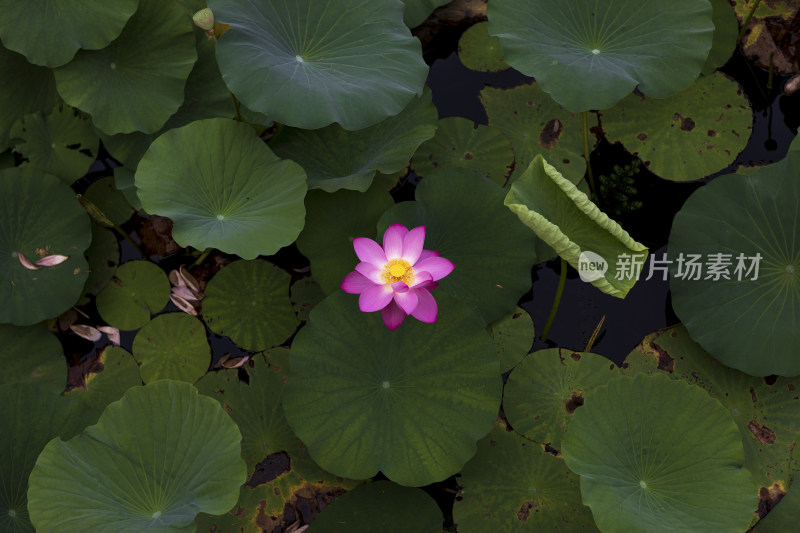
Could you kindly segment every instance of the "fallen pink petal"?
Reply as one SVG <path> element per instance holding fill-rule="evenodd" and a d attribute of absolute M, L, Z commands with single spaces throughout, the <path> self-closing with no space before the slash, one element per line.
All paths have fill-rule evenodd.
<path fill-rule="evenodd" d="M 71 330 L 79 336 L 90 341 L 95 342 L 99 340 L 102 336 L 102 333 L 97 329 L 93 327 L 85 325 L 73 325 L 69 326 Z"/>
<path fill-rule="evenodd" d="M 70 258 L 68 256 L 60 255 L 48 255 L 36 261 L 35 260 L 35 264 L 41 266 L 55 266 L 64 262 Z"/>
<path fill-rule="evenodd" d="M 453 263 L 435 251 L 423 249 L 425 237 L 425 226 L 420 226 L 410 230 L 401 224 L 394 224 L 387 229 L 383 237 L 383 247 L 372 239 L 360 237 L 353 240 L 354 251 L 361 261 L 343 280 L 340 286 L 343 291 L 352 294 L 359 294 L 359 307 L 362 312 L 381 311 L 384 324 L 391 330 L 398 328 L 409 314 L 422 322 L 431 323 L 436 321 L 438 310 L 436 302 L 430 291 L 438 286 L 437 281 L 450 274 L 454 268 Z"/>
<path fill-rule="evenodd" d="M 101 326 L 97 328 L 101 332 L 105 333 L 111 343 L 115 346 L 120 346 L 121 342 L 121 337 L 119 329 L 109 326 Z"/>
<path fill-rule="evenodd" d="M 23 267 L 30 270 L 39 270 L 39 268 L 33 264 L 20 252 L 17 255 L 18 258 Z"/>

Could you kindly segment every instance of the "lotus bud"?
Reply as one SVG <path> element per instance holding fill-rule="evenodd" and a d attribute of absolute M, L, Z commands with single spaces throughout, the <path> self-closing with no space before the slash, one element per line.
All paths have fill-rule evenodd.
<path fill-rule="evenodd" d="M 206 31 L 213 30 L 214 26 L 214 16 L 212 10 L 208 8 L 205 8 L 198 11 L 194 14 L 192 18 L 195 25 L 202 29 Z"/>

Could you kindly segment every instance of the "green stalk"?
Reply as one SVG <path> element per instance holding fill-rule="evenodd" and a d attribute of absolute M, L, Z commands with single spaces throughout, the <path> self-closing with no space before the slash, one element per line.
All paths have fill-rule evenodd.
<path fill-rule="evenodd" d="M 589 140 L 589 131 L 588 126 L 587 111 L 582 112 L 583 131 L 584 151 L 584 155 L 587 166 L 587 173 L 589 181 L 590 192 L 593 196 L 597 197 L 597 190 L 594 181 L 590 159 Z"/>
<path fill-rule="evenodd" d="M 561 257 L 559 282 L 551 309 L 543 331 L 539 338 L 543 341 L 546 340 L 550 329 L 555 319 L 563 292 L 566 280 L 567 266 L 568 268 L 567 262 Z"/>
<path fill-rule="evenodd" d="M 755 11 L 760 4 L 761 0 L 756 0 L 747 15 L 744 21 L 741 29 L 737 39 L 737 43 L 741 41 L 752 17 Z"/>
<path fill-rule="evenodd" d="M 199 265 L 205 261 L 205 260 L 213 249 L 214 248 L 208 247 L 210 248 L 206 248 L 198 258 L 189 268 L 192 268 Z"/>

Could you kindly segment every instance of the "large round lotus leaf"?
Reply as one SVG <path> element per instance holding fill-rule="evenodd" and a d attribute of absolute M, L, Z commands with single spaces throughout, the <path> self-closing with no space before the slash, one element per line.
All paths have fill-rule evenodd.
<path fill-rule="evenodd" d="M 517 307 L 515 311 L 490 324 L 489 330 L 493 338 L 500 363 L 502 372 L 506 372 L 515 366 L 527 355 L 530 350 L 535 338 L 534 326 L 530 315 L 521 308 Z"/>
<path fill-rule="evenodd" d="M 712 20 L 715 26 L 712 45 L 711 49 L 702 70 L 702 75 L 709 75 L 727 62 L 736 48 L 737 44 L 739 29 L 739 24 L 734 10 L 728 0 L 710 0 L 713 10 Z"/>
<path fill-rule="evenodd" d="M 43 389 L 57 393 L 61 393 L 65 388 L 67 377 L 67 365 L 61 344 L 43 322 L 34 326 L 20 327 L 4 324 L 0 324 L 0 361 L 3 366 L 3 372 L 0 376 L 0 383 L 29 383 L 37 385 Z"/>
<path fill-rule="evenodd" d="M 498 72 L 511 68 L 503 59 L 503 52 L 500 40 L 496 37 L 489 35 L 487 22 L 479 22 L 466 30 L 460 38 L 458 46 L 458 53 L 460 61 L 468 68 L 472 70 L 490 72 Z"/>
<path fill-rule="evenodd" d="M 743 531 L 747 529 L 756 508 L 756 491 L 749 472 L 744 466 L 744 453 L 739 433 L 727 410 L 698 387 L 660 375 L 648 376 L 641 374 L 633 378 L 622 377 L 594 390 L 585 404 L 577 410 L 562 441 L 562 452 L 568 467 L 581 476 L 581 489 L 584 504 L 591 508 L 596 523 L 603 532 L 683 532 L 689 529 L 693 532 Z"/>
<path fill-rule="evenodd" d="M 9 145 L 9 133 L 17 120 L 27 114 L 39 111 L 50 111 L 61 100 L 56 90 L 54 75 L 50 69 L 32 65 L 26 61 L 24 57 L 5 48 L 0 45 L 0 72 L 14 73 L 3 78 L 3 88 L 0 92 L 0 150 L 5 150 Z"/>
<path fill-rule="evenodd" d="M 123 194 L 115 186 L 114 178 L 110 176 L 101 179 L 91 184 L 85 192 L 84 197 L 90 201 L 110 220 L 117 225 L 121 225 L 127 221 L 133 215 L 134 211 Z"/>
<path fill-rule="evenodd" d="M 443 515 L 435 501 L 420 489 L 399 486 L 389 481 L 376 481 L 362 486 L 339 497 L 315 518 L 309 529 L 309 533 L 373 533 L 377 531 L 384 533 L 442 533 Z"/>
<path fill-rule="evenodd" d="M 58 436 L 69 438 L 96 420 L 98 414 L 71 400 L 61 397 L 54 393 L 30 384 L 0 384 L 0 425 L 3 429 L 0 439 L 0 521 L 0 530 L 13 533 L 35 532 L 28 515 L 28 478 L 40 452 L 52 438 Z"/>
<path fill-rule="evenodd" d="M 211 247 L 249 260 L 261 255 L 270 255 L 295 240 L 303 226 L 305 211 L 303 200 L 307 190 L 305 174 L 300 166 L 293 162 L 279 159 L 254 133 L 250 126 L 227 119 L 209 119 L 194 122 L 186 126 L 168 131 L 153 142 L 137 168 L 136 184 L 143 208 L 149 213 L 171 218 L 174 223 L 172 236 L 179 245 L 203 249 Z"/>
<path fill-rule="evenodd" d="M 360 313 L 355 297 L 341 292 L 332 294 L 311 312 L 309 324 L 300 330 L 292 344 L 292 370 L 283 399 L 287 419 L 316 462 L 332 473 L 357 479 L 370 477 L 381 471 L 390 479 L 402 485 L 422 485 L 441 480 L 457 472 L 475 452 L 475 442 L 491 428 L 499 407 L 502 383 L 492 340 L 467 306 L 448 299 L 438 289 L 433 293 L 441 309 L 437 321 L 431 325 L 410 318 L 395 332 L 385 327 L 379 313 Z"/>
<path fill-rule="evenodd" d="M 489 126 L 477 125 L 470 120 L 459 117 L 441 119 L 435 136 L 421 145 L 414 155 L 411 165 L 417 175 L 424 176 L 448 168 L 463 168 L 477 171 L 501 186 L 505 185 L 514 156 L 509 139 L 498 130 Z"/>
<path fill-rule="evenodd" d="M 326 294 L 338 290 L 344 277 L 353 270 L 357 262 L 353 249 L 352 239 L 359 237 L 374 237 L 376 223 L 383 213 L 395 203 L 389 193 L 376 186 L 363 193 L 344 190 L 331 194 L 320 191 L 310 191 L 305 200 L 307 214 L 305 227 L 296 241 L 300 251 L 309 258 L 314 278 Z"/>
<path fill-rule="evenodd" d="M 139 0 L 116 0 L 105 2 L 88 2 L 84 0 L 35 0 L 26 2 L 3 2 L 3 15 L 0 19 L 0 37 L 5 47 L 25 55 L 31 63 L 53 68 L 69 63 L 79 48 L 97 50 L 105 47 L 119 36 L 131 15 L 137 10 Z"/>
<path fill-rule="evenodd" d="M 124 167 L 116 167 L 114 170 L 114 175 L 115 187 L 121 192 L 128 202 L 131 207 L 138 211 L 141 209 L 141 202 L 138 197 L 135 184 L 135 173 L 129 169 Z"/>
<path fill-rule="evenodd" d="M 452 0 L 403 0 L 405 5 L 404 14 L 404 22 L 409 28 L 413 28 L 423 23 L 436 8 L 451 1 Z"/>
<path fill-rule="evenodd" d="M 297 329 L 299 322 L 290 302 L 289 294 L 290 274 L 263 260 L 239 260 L 221 269 L 209 282 L 205 290 L 202 311 L 203 319 L 211 330 L 218 334 L 230 337 L 238 346 L 251 351 L 261 351 L 278 345 L 287 340 Z"/>
<path fill-rule="evenodd" d="M 421 97 L 415 97 L 407 107 L 397 115 L 362 130 L 349 133 L 336 123 L 320 130 L 305 130 L 297 128 L 284 128 L 270 146 L 279 157 L 292 160 L 300 164 L 307 173 L 309 188 L 318 188 L 328 192 L 334 192 L 340 189 L 348 189 L 364 192 L 369 188 L 377 171 L 388 174 L 402 170 L 421 143 L 433 137 L 437 127 L 437 112 L 432 103 L 430 90 L 426 90 Z"/>
<path fill-rule="evenodd" d="M 326 295 L 313 277 L 307 277 L 298 280 L 291 285 L 290 295 L 293 308 L 299 320 L 303 322 L 307 321 L 310 310 L 323 300 Z"/>
<path fill-rule="evenodd" d="M 206 336 L 206 331 L 202 322 L 195 317 L 182 313 L 166 313 L 158 316 L 141 328 L 134 339 L 132 347 L 133 354 L 140 364 L 140 373 L 142 380 L 146 383 L 160 379 L 173 379 L 193 383 L 205 374 L 210 364 L 211 351 Z"/>
<path fill-rule="evenodd" d="M 425 249 L 436 251 L 454 263 L 455 268 L 451 274 L 439 281 L 439 291 L 450 294 L 475 311 L 488 324 L 513 311 L 520 296 L 531 287 L 530 268 L 537 262 L 534 250 L 536 236 L 502 205 L 504 190 L 475 171 L 450 169 L 424 178 L 416 189 L 416 201 L 397 204 L 386 212 L 378 223 L 380 236 L 391 223 L 401 223 L 410 228 L 418 226 L 426 226 Z M 358 261 L 352 253 L 353 266 Z"/>
<path fill-rule="evenodd" d="M 618 369 L 610 360 L 598 354 L 573 352 L 565 349 L 552 348 L 538 351 L 525 358 L 510 374 L 504 389 L 504 411 L 510 425 L 519 433 L 537 442 L 548 444 L 560 451 L 562 436 L 576 411 L 596 387 L 619 375 Z"/>
<path fill-rule="evenodd" d="M 99 412 L 112 402 L 120 399 L 127 390 L 133 387 L 142 385 L 138 365 L 129 352 L 118 346 L 107 346 L 102 352 L 94 364 L 85 375 L 84 379 L 83 388 L 75 388 L 66 393 L 67 397 L 74 398 L 87 404 Z"/>
<path fill-rule="evenodd" d="M 19 153 L 28 160 L 31 167 L 57 176 L 70 185 L 86 173 L 95 159 L 99 145 L 99 139 L 95 134 L 90 121 L 76 114 L 75 110 L 66 105 L 55 108 L 48 116 L 40 112 L 24 116 L 12 129 L 11 137 L 18 138 L 22 141 L 14 146 L 14 151 Z"/>
<path fill-rule="evenodd" d="M 240 486 L 245 480 L 245 466 L 240 457 L 240 433 L 235 424 L 216 401 L 198 394 L 192 384 L 163 380 L 145 386 L 129 389 L 122 399 L 109 405 L 95 424 L 67 442 L 57 439 L 50 441 L 38 458 L 30 478 L 29 501 L 31 520 L 39 532 L 84 531 L 117 533 L 143 531 L 158 533 L 196 530 L 192 522 L 199 511 L 222 514 L 235 504 Z"/>
<path fill-rule="evenodd" d="M 583 156 L 584 151 L 582 121 L 581 116 L 565 109 L 558 104 L 535 83 L 507 89 L 484 88 L 480 94 L 480 99 L 487 113 L 489 126 L 494 127 L 508 137 L 512 144 L 515 160 L 515 170 L 509 181 L 513 182 L 520 174 L 526 170 L 536 155 L 544 155 L 566 177 L 573 183 L 578 183 L 583 177 L 586 171 L 586 162 Z M 597 126 L 597 118 L 595 114 L 590 114 L 587 124 L 590 129 Z M 590 148 L 594 146 L 595 136 L 590 134 Z"/>
<path fill-rule="evenodd" d="M 174 128 L 183 126 L 196 120 L 211 118 L 234 118 L 235 112 L 231 96 L 220 74 L 215 55 L 215 41 L 207 38 L 204 32 L 197 30 L 195 32 L 195 42 L 198 58 L 186 81 L 183 102 L 179 108 L 157 132 L 148 134 L 140 132 L 124 133 L 110 135 L 100 134 L 104 146 L 114 158 L 130 169 L 135 170 L 139 161 L 153 141 L 164 132 Z M 196 2 L 197 10 L 204 8 L 206 2 Z M 240 104 L 240 111 L 245 111 Z"/>
<path fill-rule="evenodd" d="M 682 379 L 703 388 L 711 396 L 717 399 L 728 409 L 738 428 L 744 445 L 746 464 L 756 484 L 764 491 L 787 490 L 798 464 L 792 455 L 797 448 L 797 429 L 800 425 L 800 400 L 796 391 L 800 388 L 800 380 L 789 378 L 777 378 L 774 382 L 751 376 L 725 366 L 712 358 L 695 342 L 691 339 L 683 325 L 651 333 L 626 358 L 622 366 L 626 374 L 664 372 L 674 379 Z"/>
<path fill-rule="evenodd" d="M 600 290 L 615 297 L 623 298 L 637 281 L 633 266 L 635 259 L 643 264 L 647 256 L 647 248 L 633 239 L 620 225 L 605 214 L 582 192 L 541 157 L 537 156 L 528 168 L 511 187 L 504 201 L 506 206 L 545 243 L 549 246 L 574 268 L 582 273 L 586 272 L 587 254 L 595 254 L 587 257 L 593 262 L 605 262 L 605 271 L 598 268 L 593 272 L 592 284 Z"/>
<path fill-rule="evenodd" d="M 156 132 L 179 107 L 183 101 L 186 80 L 197 58 L 191 21 L 177 4 L 158 0 L 140 0 L 140 6 L 117 39 L 101 50 L 80 50 L 71 62 L 55 70 L 55 74 L 58 92 L 67 103 L 92 115 L 94 124 L 108 135 L 138 131 L 149 133 Z"/>
<path fill-rule="evenodd" d="M 170 285 L 166 275 L 162 269 L 149 261 L 140 260 L 128 262 L 118 267 L 113 279 L 97 295 L 96 304 L 99 313 L 105 322 L 114 327 L 123 330 L 133 330 L 141 327 L 149 321 L 152 314 L 158 313 L 165 307 L 169 300 Z"/>
<path fill-rule="evenodd" d="M 759 376 L 774 374 L 789 376 L 800 374 L 800 234 L 797 227 L 800 216 L 800 168 L 789 159 L 764 167 L 751 176 L 729 175 L 715 180 L 694 192 L 675 216 L 669 240 L 672 301 L 676 314 L 680 317 L 693 339 L 723 364 Z M 690 259 L 694 253 L 702 272 L 692 272 L 688 266 L 679 264 L 679 259 Z"/>
<path fill-rule="evenodd" d="M 224 80 L 233 93 L 248 107 L 289 126 L 312 129 L 337 122 L 348 130 L 359 130 L 397 114 L 410 102 L 414 94 L 421 94 L 428 70 L 422 58 L 420 43 L 402 22 L 403 3 L 399 0 L 376 0 L 369 2 L 350 0 L 267 0 L 257 3 L 232 0 L 211 0 L 209 5 L 218 20 L 232 26 L 219 40 L 217 56 Z"/>
<path fill-rule="evenodd" d="M 308 456 L 303 445 L 293 432 L 286 421 L 281 403 L 286 380 L 289 373 L 289 350 L 279 348 L 269 352 L 266 356 L 258 354 L 244 366 L 248 376 L 248 382 L 240 381 L 236 370 L 224 370 L 207 374 L 196 384 L 200 392 L 218 400 L 236 423 L 242 432 L 242 456 L 247 464 L 250 480 L 243 490 L 239 503 L 243 510 L 244 522 L 254 527 L 260 515 L 280 515 L 286 503 L 310 488 L 339 487 L 350 488 L 356 484 L 351 480 L 344 480 L 322 470 Z"/>
<path fill-rule="evenodd" d="M 0 323 L 12 323 L 16 325 L 30 325 L 58 315 L 72 306 L 78 299 L 88 274 L 88 264 L 83 254 L 91 240 L 91 225 L 89 216 L 78 202 L 73 191 L 56 177 L 36 170 L 17 167 L 0 171 L 0 275 L 3 279 L 0 288 Z M 23 266 L 19 257 L 20 252 L 31 263 L 50 255 L 63 255 L 69 258 L 58 265 L 31 270 Z"/>
<path fill-rule="evenodd" d="M 684 89 L 698 77 L 711 48 L 714 29 L 711 4 L 706 0 L 603 0 L 572 0 L 568 2 L 554 2 L 550 0 L 508 0 L 489 4 L 487 11 L 489 22 L 489 33 L 500 38 L 507 62 L 522 73 L 535 77 L 544 91 L 572 112 L 609 108 L 638 86 L 643 93 L 656 98 L 664 98 Z"/>
<path fill-rule="evenodd" d="M 747 99 L 737 83 L 720 72 L 700 78 L 688 88 L 667 98 L 656 99 L 637 94 L 632 94 L 602 114 L 602 125 L 609 141 L 622 143 L 628 151 L 640 157 L 651 172 L 661 177 L 675 181 L 695 180 L 714 173 L 728 166 L 745 147 L 752 131 L 752 113 Z"/>
<path fill-rule="evenodd" d="M 478 452 L 463 468 L 458 482 L 462 489 L 461 497 L 456 499 L 453 509 L 453 517 L 460 533 L 484 533 L 489 532 L 516 533 L 528 533 L 532 531 L 544 531 L 594 533 L 598 531 L 594 524 L 590 510 L 581 503 L 578 476 L 568 470 L 562 459 L 544 451 L 540 445 L 522 437 L 498 423 L 491 432 L 478 443 Z"/>

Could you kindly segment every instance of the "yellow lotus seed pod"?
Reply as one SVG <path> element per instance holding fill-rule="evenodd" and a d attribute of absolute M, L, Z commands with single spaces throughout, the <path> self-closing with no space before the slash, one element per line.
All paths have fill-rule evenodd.
<path fill-rule="evenodd" d="M 202 29 L 207 31 L 213 29 L 214 25 L 214 16 L 212 11 L 208 8 L 204 8 L 195 13 L 192 18 L 195 25 Z"/>

